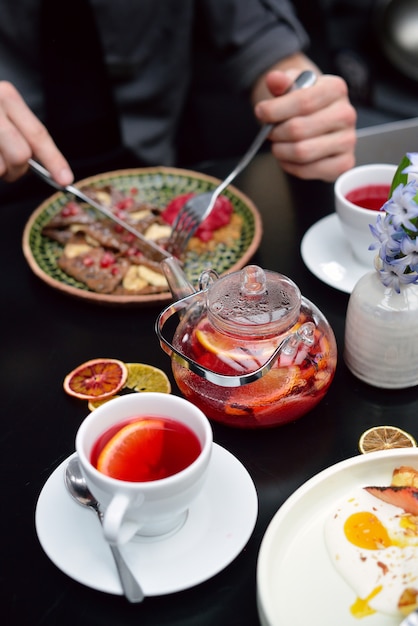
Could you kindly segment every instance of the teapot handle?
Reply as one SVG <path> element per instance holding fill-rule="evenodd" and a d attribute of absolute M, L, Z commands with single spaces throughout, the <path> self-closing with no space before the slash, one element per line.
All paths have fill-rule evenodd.
<path fill-rule="evenodd" d="M 303 324 L 293 333 L 284 338 L 266 362 L 261 366 L 255 370 L 242 375 L 230 375 L 220 374 L 202 366 L 196 361 L 186 356 L 176 349 L 168 339 L 163 334 L 163 328 L 168 319 L 188 306 L 190 306 L 191 301 L 198 294 L 192 294 L 166 307 L 159 315 L 156 321 L 155 330 L 159 340 L 161 348 L 170 356 L 185 368 L 205 379 L 219 386 L 228 387 L 233 387 L 242 386 L 257 380 L 269 372 L 275 362 L 281 353 L 286 353 L 290 355 L 296 351 L 297 347 L 301 342 L 309 346 L 313 346 L 314 340 L 315 323 L 311 322 L 307 322 Z"/>

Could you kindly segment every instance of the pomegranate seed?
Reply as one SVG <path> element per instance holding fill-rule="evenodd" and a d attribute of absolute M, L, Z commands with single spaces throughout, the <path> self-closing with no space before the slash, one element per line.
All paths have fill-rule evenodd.
<path fill-rule="evenodd" d="M 134 202 L 135 201 L 131 198 L 126 198 L 122 200 L 121 200 L 116 204 L 116 208 L 120 210 L 125 210 L 133 206 Z"/>
<path fill-rule="evenodd" d="M 126 251 L 126 256 L 130 257 L 137 256 L 141 253 L 140 252 L 138 249 L 133 246 L 130 246 Z"/>
<path fill-rule="evenodd" d="M 123 238 L 123 241 L 126 243 L 132 243 L 136 238 L 132 233 L 126 232 L 126 233 Z"/>
<path fill-rule="evenodd" d="M 94 262 L 92 258 L 93 257 L 87 256 L 83 259 L 83 264 L 87 267 L 91 267 L 94 263 Z"/>
<path fill-rule="evenodd" d="M 65 205 L 61 211 L 61 216 L 66 217 L 73 216 L 79 214 L 80 210 L 80 208 L 75 202 L 71 201 Z"/>
<path fill-rule="evenodd" d="M 123 220 L 125 219 L 126 213 L 124 210 L 117 207 L 113 209 L 113 211 L 116 216 Z"/>
<path fill-rule="evenodd" d="M 105 252 L 102 257 L 100 262 L 100 266 L 103 268 L 107 268 L 115 263 L 115 259 L 114 255 L 110 252 Z"/>

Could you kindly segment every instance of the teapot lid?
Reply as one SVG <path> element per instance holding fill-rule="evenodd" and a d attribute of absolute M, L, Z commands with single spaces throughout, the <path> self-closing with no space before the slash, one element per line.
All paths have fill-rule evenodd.
<path fill-rule="evenodd" d="M 249 265 L 240 271 L 229 274 L 211 284 L 207 294 L 207 307 L 208 317 L 212 324 L 222 331 L 233 334 L 266 336 L 281 333 L 292 327 L 298 319 L 301 303 L 301 292 L 295 283 L 284 275 L 262 269 L 255 265 Z"/>

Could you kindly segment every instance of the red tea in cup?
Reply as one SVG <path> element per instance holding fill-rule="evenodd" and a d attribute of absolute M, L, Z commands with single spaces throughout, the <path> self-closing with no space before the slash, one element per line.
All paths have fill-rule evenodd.
<path fill-rule="evenodd" d="M 158 416 L 147 416 L 145 417 L 135 417 L 112 426 L 99 437 L 94 444 L 91 455 L 91 463 L 101 472 L 119 480 L 134 482 L 145 482 L 163 479 L 179 472 L 186 468 L 196 460 L 201 451 L 201 445 L 197 436 L 188 426 L 170 418 Z"/>
<path fill-rule="evenodd" d="M 390 185 L 386 184 L 369 184 L 352 190 L 346 194 L 346 199 L 352 203 L 362 208 L 379 211 L 388 198 L 390 190 Z"/>

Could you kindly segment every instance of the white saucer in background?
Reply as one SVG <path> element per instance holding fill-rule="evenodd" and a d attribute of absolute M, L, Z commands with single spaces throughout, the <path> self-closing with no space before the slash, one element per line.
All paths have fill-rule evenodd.
<path fill-rule="evenodd" d="M 184 526 L 175 534 L 165 539 L 157 540 L 144 539 L 130 542 L 121 549 L 129 566 L 143 588 L 146 596 L 164 595 L 192 587 L 210 578 L 229 565 L 245 546 L 253 531 L 258 513 L 258 498 L 253 481 L 244 466 L 229 452 L 215 443 L 211 463 L 205 487 L 191 508 Z M 110 550 L 103 537 L 96 514 L 76 503 L 67 492 L 64 482 L 64 472 L 68 458 L 52 474 L 44 486 L 37 503 L 35 521 L 38 538 L 46 554 L 59 569 L 78 582 L 95 589 L 112 594 L 122 595 L 122 590 Z"/>
<path fill-rule="evenodd" d="M 366 273 L 374 269 L 372 252 L 370 266 L 363 266 L 353 255 L 341 228 L 337 214 L 334 213 L 323 218 L 308 229 L 301 242 L 301 255 L 306 266 L 315 276 L 328 285 L 347 293 L 351 293 L 355 284 Z"/>

